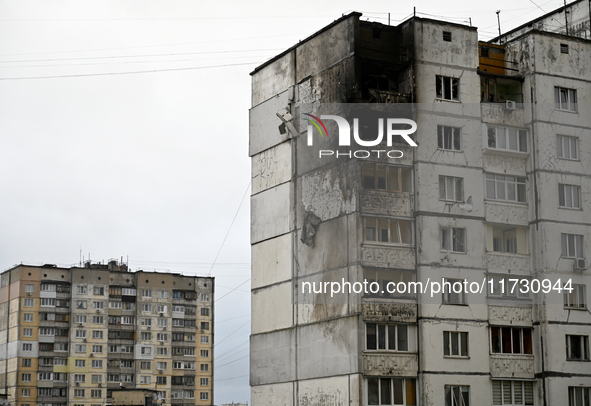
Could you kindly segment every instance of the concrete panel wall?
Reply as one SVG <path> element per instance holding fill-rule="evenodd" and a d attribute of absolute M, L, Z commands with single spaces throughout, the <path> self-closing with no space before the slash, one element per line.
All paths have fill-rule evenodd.
<path fill-rule="evenodd" d="M 252 245 L 252 251 L 251 255 L 252 261 L 252 289 L 254 289 L 280 282 L 286 281 L 291 279 L 292 245 L 292 234 L 284 234 L 284 235 L 274 238 Z"/>
<path fill-rule="evenodd" d="M 289 138 L 288 132 L 282 132 L 278 129 L 282 122 L 277 116 L 276 113 L 283 109 L 288 107 L 293 91 L 290 89 L 281 92 L 263 103 L 252 108 L 249 113 L 249 130 L 250 136 L 249 151 L 249 155 L 253 156 L 263 151 L 283 142 Z"/>
<path fill-rule="evenodd" d="M 254 388 L 258 385 L 265 385 L 270 383 L 285 382 L 295 379 L 295 329 L 287 329 L 263 334 L 251 335 L 251 344 L 250 383 Z M 285 386 L 280 386 L 277 390 L 270 388 L 273 393 L 281 393 L 288 388 Z M 260 393 L 264 393 L 269 391 L 262 389 Z"/>
<path fill-rule="evenodd" d="M 251 404 L 259 406 L 273 406 L 282 405 L 287 406 L 294 405 L 294 393 L 293 389 L 294 383 L 288 383 L 272 384 L 256 386 L 251 386 Z"/>
<path fill-rule="evenodd" d="M 251 197 L 251 244 L 267 239 L 281 235 L 291 231 L 292 224 L 291 213 L 291 199 L 292 191 L 289 183 L 286 183 L 267 190 Z M 260 220 L 265 218 L 265 222 Z"/>
<path fill-rule="evenodd" d="M 254 334 L 271 331 L 284 328 L 291 327 L 293 323 L 292 286 L 291 281 L 279 284 L 252 291 L 251 301 L 252 313 L 258 315 L 252 320 L 251 327 L 251 333 Z"/>
<path fill-rule="evenodd" d="M 252 194 L 256 194 L 262 191 L 282 183 L 287 182 L 291 179 L 291 144 L 289 140 L 261 152 L 252 157 Z"/>

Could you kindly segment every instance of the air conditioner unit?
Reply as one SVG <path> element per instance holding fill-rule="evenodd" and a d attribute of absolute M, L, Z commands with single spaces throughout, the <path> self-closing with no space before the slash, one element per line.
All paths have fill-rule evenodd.
<path fill-rule="evenodd" d="M 509 110 L 515 110 L 516 106 L 516 102 L 514 101 L 509 100 L 505 101 L 505 108 Z"/>
<path fill-rule="evenodd" d="M 75 383 L 76 386 L 80 386 L 80 383 L 78 382 Z"/>
<path fill-rule="evenodd" d="M 31 296 L 33 294 L 31 292 L 27 292 L 27 296 Z"/>
<path fill-rule="evenodd" d="M 160 344 L 164 344 L 166 342 L 164 340 L 160 340 Z"/>
<path fill-rule="evenodd" d="M 582 271 L 586 269 L 587 267 L 586 259 L 576 258 L 573 265 L 573 268 L 575 271 L 578 270 Z"/>
<path fill-rule="evenodd" d="M 99 382 L 98 387 L 102 387 L 102 384 L 100 383 Z"/>
<path fill-rule="evenodd" d="M 87 342 L 87 339 L 85 338 L 84 337 L 83 342 Z"/>
<path fill-rule="evenodd" d="M 165 372 L 163 370 L 159 370 L 159 374 L 163 374 Z"/>
<path fill-rule="evenodd" d="M 93 353 L 92 352 L 89 356 L 89 357 L 93 357 Z"/>
<path fill-rule="evenodd" d="M 164 313 L 160 313 L 160 317 L 164 317 Z"/>

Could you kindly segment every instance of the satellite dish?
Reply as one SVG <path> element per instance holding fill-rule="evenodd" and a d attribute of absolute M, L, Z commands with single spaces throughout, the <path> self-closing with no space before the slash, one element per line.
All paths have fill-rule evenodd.
<path fill-rule="evenodd" d="M 473 209 L 472 200 L 472 196 L 469 196 L 466 202 L 458 204 L 458 207 L 463 210 L 469 212 L 471 212 Z"/>

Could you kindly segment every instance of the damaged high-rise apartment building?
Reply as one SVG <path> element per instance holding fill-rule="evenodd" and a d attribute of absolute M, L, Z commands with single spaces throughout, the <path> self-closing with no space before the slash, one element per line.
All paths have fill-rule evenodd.
<path fill-rule="evenodd" d="M 591 393 L 589 286 L 591 251 L 591 37 L 588 0 L 579 0 L 488 42 L 478 42 L 478 28 L 414 16 L 396 27 L 364 21 L 359 13 L 348 14 L 257 68 L 252 74 L 252 108 L 250 112 L 250 155 L 252 159 L 252 282 L 251 383 L 253 405 L 415 405 L 436 406 L 503 405 L 589 405 Z M 374 118 L 395 111 L 417 123 L 414 148 L 398 137 L 390 148 L 385 141 L 378 146 L 340 145 L 335 121 L 325 118 L 321 123 L 312 119 L 373 105 Z M 383 288 L 390 282 L 442 281 L 475 283 L 485 289 L 471 293 L 401 294 L 384 292 L 338 295 L 302 290 L 304 283 L 373 281 Z M 359 159 L 342 155 L 362 149 L 401 150 L 403 158 L 358 154 Z M 523 280 L 538 293 L 500 290 L 511 279 Z M 573 289 L 567 294 L 556 289 L 544 294 L 541 284 L 562 288 L 569 279 Z M 307 118 L 314 136 L 309 146 Z M 342 153 L 319 157 L 320 150 Z"/>

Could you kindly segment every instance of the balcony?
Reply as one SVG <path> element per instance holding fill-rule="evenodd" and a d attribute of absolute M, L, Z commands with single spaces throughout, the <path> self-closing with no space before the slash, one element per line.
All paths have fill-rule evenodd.
<path fill-rule="evenodd" d="M 528 272 L 530 269 L 530 256 L 528 255 L 494 252 L 488 252 L 486 257 L 487 261 L 486 266 L 489 271 L 497 270 L 506 273 L 507 271 L 516 272 Z"/>
<path fill-rule="evenodd" d="M 395 216 L 413 217 L 414 197 L 412 194 L 369 190 L 359 190 L 360 211 L 364 214 L 373 214 Z"/>
<path fill-rule="evenodd" d="M 363 374 L 366 376 L 416 376 L 418 372 L 418 356 L 415 354 L 389 353 L 363 353 Z"/>
<path fill-rule="evenodd" d="M 395 246 L 383 244 L 370 244 L 366 243 L 362 245 L 361 252 L 361 258 L 362 266 L 369 267 L 381 267 L 394 268 L 415 269 L 415 262 L 414 247 L 404 246 Z"/>
<path fill-rule="evenodd" d="M 521 204 L 506 202 L 502 202 L 489 200 L 485 200 L 485 217 L 486 221 L 491 223 L 510 224 L 525 226 L 528 226 L 528 204 Z"/>
<path fill-rule="evenodd" d="M 492 378 L 509 378 L 530 379 L 534 379 L 535 377 L 534 357 L 531 355 L 502 355 L 492 354 L 490 361 L 490 370 Z"/>

